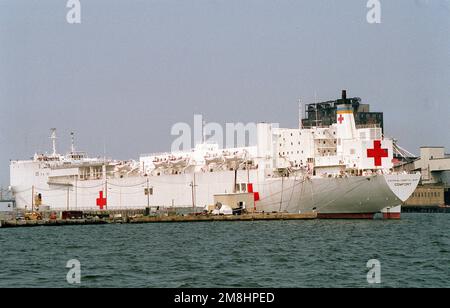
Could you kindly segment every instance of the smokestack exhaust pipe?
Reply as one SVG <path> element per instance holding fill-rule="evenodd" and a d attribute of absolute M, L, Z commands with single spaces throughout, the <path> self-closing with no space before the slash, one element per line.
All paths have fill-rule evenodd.
<path fill-rule="evenodd" d="M 346 100 L 347 98 L 347 94 L 346 90 L 342 90 L 342 100 Z"/>

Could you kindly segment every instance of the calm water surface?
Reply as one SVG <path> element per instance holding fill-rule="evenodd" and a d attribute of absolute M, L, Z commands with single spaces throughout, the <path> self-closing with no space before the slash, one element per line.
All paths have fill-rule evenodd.
<path fill-rule="evenodd" d="M 81 262 L 82 278 L 81 287 L 371 287 L 366 280 L 367 269 L 366 264 L 369 259 L 378 259 L 381 263 L 381 287 L 450 287 L 450 214 L 403 214 L 402 221 L 349 221 L 341 220 L 183 223 L 169 224 L 115 225 L 52 227 L 0 229 L 0 287 L 70 287 L 65 278 L 68 271 L 65 267 L 68 260 L 77 259 Z"/>

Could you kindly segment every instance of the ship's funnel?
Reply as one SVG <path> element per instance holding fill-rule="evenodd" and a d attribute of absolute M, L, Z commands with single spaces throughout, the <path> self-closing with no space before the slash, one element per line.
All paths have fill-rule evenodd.
<path fill-rule="evenodd" d="M 353 106 L 347 99 L 347 94 L 346 90 L 342 90 L 342 99 L 337 100 L 336 108 L 337 108 L 336 112 L 337 118 L 337 138 L 341 140 L 347 140 L 354 139 L 357 135 Z M 338 153 L 343 153 L 343 147 L 342 142 L 338 142 Z"/>

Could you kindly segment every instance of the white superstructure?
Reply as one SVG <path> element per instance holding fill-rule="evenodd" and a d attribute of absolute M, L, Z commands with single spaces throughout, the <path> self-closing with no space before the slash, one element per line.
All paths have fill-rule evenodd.
<path fill-rule="evenodd" d="M 393 174 L 393 140 L 383 136 L 381 128 L 376 125 L 356 128 L 352 106 L 344 98 L 337 108 L 337 123 L 328 127 L 298 128 L 293 129 L 279 128 L 267 123 L 257 124 L 257 145 L 248 147 L 221 149 L 215 144 L 202 143 L 189 151 L 142 155 L 138 161 L 118 161 L 99 158 L 88 158 L 85 153 L 77 152 L 73 144 L 70 152 L 66 156 L 56 153 L 56 131 L 52 130 L 53 154 L 36 154 L 32 160 L 11 162 L 11 185 L 18 207 L 30 209 L 36 207 L 54 209 L 109 209 L 142 208 L 148 206 L 173 207 L 203 207 L 214 204 L 214 194 L 247 192 L 254 194 L 254 204 L 246 207 L 259 211 L 285 211 L 289 212 L 316 211 L 324 217 L 339 217 L 348 218 L 369 217 L 385 208 L 397 207 L 412 194 L 418 184 L 420 174 Z"/>

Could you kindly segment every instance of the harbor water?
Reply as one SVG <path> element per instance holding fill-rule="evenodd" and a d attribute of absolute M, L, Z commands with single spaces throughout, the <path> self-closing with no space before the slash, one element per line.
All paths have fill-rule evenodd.
<path fill-rule="evenodd" d="M 0 287 L 235 287 L 450 287 L 450 214 L 403 214 L 401 221 L 377 220 L 335 220 L 223 222 L 152 224 L 128 224 L 0 229 Z M 68 260 L 77 259 L 81 265 L 81 284 L 69 285 L 65 277 L 70 269 L 66 267 Z M 377 259 L 381 265 L 381 284 L 369 284 L 367 278 L 367 261 Z"/>

